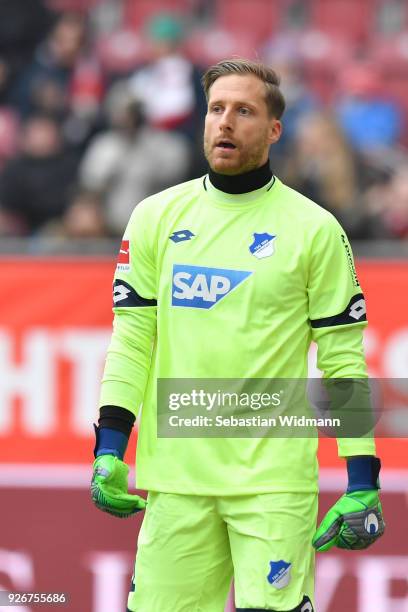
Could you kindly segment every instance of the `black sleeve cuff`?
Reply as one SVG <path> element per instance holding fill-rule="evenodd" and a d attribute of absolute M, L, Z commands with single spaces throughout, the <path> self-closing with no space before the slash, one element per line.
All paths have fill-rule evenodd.
<path fill-rule="evenodd" d="M 135 421 L 135 417 L 133 413 L 126 409 L 121 407 L 108 405 L 110 406 L 102 406 L 100 409 L 100 415 L 98 423 L 100 428 L 104 427 L 120 431 L 129 437 Z"/>

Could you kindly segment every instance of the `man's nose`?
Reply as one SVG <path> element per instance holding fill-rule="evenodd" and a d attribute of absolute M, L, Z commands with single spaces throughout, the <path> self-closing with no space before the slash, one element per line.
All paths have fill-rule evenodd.
<path fill-rule="evenodd" d="M 222 114 L 220 118 L 219 127 L 221 131 L 227 130 L 232 130 L 234 126 L 233 125 L 233 118 L 232 114 L 229 110 L 225 110 Z"/>

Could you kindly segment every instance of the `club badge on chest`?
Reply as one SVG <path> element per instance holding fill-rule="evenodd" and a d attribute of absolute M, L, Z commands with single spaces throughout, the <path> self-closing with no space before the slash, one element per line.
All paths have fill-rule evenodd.
<path fill-rule="evenodd" d="M 249 251 L 258 259 L 262 259 L 270 256 L 274 254 L 275 248 L 275 243 L 277 236 L 266 233 L 253 233 L 254 239 L 252 243 L 249 247 Z"/>

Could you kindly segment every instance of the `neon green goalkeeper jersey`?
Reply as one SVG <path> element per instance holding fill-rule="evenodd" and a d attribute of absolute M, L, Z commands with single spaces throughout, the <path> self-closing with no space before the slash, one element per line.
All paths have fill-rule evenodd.
<path fill-rule="evenodd" d="M 350 245 L 341 227 L 331 214 L 275 178 L 262 188 L 246 194 L 230 195 L 216 189 L 207 176 L 178 185 L 146 199 L 135 208 L 125 232 L 120 251 L 114 283 L 114 327 L 103 378 L 100 405 L 120 406 L 138 415 L 141 407 L 135 482 L 140 489 L 203 495 L 237 495 L 278 491 L 312 492 L 317 490 L 317 438 L 209 438 L 171 438 L 157 436 L 157 379 L 283 378 L 298 379 L 307 378 L 307 355 L 312 340 L 318 344 L 318 367 L 330 378 L 363 378 L 367 375 L 361 336 L 366 323 L 364 298 L 356 275 Z M 338 439 L 339 455 L 376 454 L 372 438 Z"/>

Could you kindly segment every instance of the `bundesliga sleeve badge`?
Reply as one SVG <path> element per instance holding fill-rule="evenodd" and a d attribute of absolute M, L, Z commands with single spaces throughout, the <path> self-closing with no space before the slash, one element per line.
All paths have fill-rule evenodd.
<path fill-rule="evenodd" d="M 117 265 L 116 270 L 122 272 L 126 272 L 130 271 L 130 253 L 129 240 L 122 240 L 117 261 Z"/>

